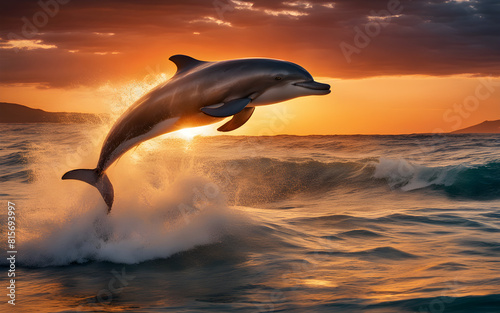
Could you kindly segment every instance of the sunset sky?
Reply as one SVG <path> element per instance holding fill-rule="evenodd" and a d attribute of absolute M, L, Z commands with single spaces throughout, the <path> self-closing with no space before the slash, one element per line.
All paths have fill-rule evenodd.
<path fill-rule="evenodd" d="M 170 77 L 176 68 L 168 59 L 173 54 L 185 54 L 203 60 L 218 60 L 249 57 L 267 57 L 287 60 L 303 65 L 318 81 L 332 84 L 332 93 L 327 96 L 301 98 L 256 110 L 251 120 L 234 134 L 389 134 L 456 130 L 485 120 L 500 119 L 500 2 L 496 0 L 450 0 L 408 1 L 385 0 L 279 1 L 195 0 L 173 1 L 32 0 L 28 1 L 2 1 L 0 11 L 0 102 L 13 102 L 49 111 L 112 112 L 118 106 L 128 105 L 156 81 Z"/>

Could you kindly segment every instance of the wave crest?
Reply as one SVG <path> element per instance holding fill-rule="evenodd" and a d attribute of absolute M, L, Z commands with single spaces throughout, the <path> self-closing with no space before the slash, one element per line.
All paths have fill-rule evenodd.
<path fill-rule="evenodd" d="M 385 180 L 391 188 L 406 191 L 411 191 L 421 189 L 430 189 L 444 192 L 450 196 L 477 199 L 495 199 L 500 197 L 500 162 L 493 162 L 477 165 L 465 165 L 467 164 L 432 167 L 415 164 L 409 162 L 403 159 L 393 160 L 381 158 L 372 177 Z"/>

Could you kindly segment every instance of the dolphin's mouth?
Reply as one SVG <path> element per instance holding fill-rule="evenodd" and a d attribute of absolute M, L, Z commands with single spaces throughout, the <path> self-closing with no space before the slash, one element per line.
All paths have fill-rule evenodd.
<path fill-rule="evenodd" d="M 308 89 L 322 91 L 328 93 L 330 92 L 330 86 L 329 84 L 325 84 L 314 81 L 307 81 L 305 82 L 301 82 L 295 83 L 292 85 L 303 87 Z"/>

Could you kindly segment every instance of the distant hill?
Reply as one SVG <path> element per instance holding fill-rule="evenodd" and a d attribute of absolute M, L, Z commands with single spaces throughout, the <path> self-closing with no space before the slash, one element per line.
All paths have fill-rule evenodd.
<path fill-rule="evenodd" d="M 38 109 L 33 109 L 19 104 L 0 102 L 0 123 L 99 123 L 106 119 L 107 115 L 101 115 L 86 113 L 51 112 Z"/>
<path fill-rule="evenodd" d="M 496 120 L 492 121 L 485 121 L 479 124 L 469 127 L 457 130 L 452 132 L 456 134 L 461 133 L 500 133 L 500 120 Z"/>

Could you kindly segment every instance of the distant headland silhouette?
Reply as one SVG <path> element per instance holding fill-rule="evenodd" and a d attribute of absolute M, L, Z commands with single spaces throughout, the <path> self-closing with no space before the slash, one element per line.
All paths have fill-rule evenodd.
<path fill-rule="evenodd" d="M 12 103 L 0 102 L 0 123 L 99 123 L 108 118 L 106 114 L 79 113 L 61 112 L 48 112 L 43 110 L 31 108 L 23 105 Z"/>

